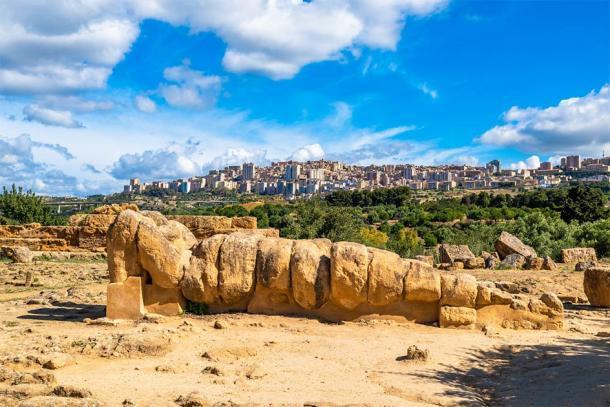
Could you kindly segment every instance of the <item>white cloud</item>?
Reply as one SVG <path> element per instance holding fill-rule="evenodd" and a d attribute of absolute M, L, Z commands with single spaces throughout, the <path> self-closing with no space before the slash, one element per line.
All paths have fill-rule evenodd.
<path fill-rule="evenodd" d="M 135 105 L 138 110 L 142 112 L 149 113 L 155 112 L 157 108 L 156 104 L 153 100 L 146 96 L 142 95 L 137 95 L 134 100 Z"/>
<path fill-rule="evenodd" d="M 60 110 L 54 110 L 33 104 L 26 106 L 23 110 L 24 120 L 33 122 L 37 122 L 49 126 L 56 126 L 68 128 L 78 128 L 83 127 L 82 123 L 74 119 L 70 111 Z"/>
<path fill-rule="evenodd" d="M 223 67 L 234 72 L 257 72 L 275 79 L 290 79 L 304 66 L 311 63 L 341 59 L 342 52 L 349 51 L 356 56 L 359 47 L 367 47 L 394 50 L 400 38 L 400 33 L 407 15 L 419 16 L 434 13 L 446 4 L 448 0 L 341 0 L 305 2 L 289 0 L 195 0 L 187 2 L 178 0 L 81 0 L 78 4 L 68 1 L 42 0 L 24 0 L 3 3 L 0 7 L 0 93 L 52 93 L 103 88 L 113 68 L 125 55 L 138 36 L 140 22 L 149 18 L 190 27 L 191 32 L 214 32 L 228 45 L 223 58 Z M 180 90 L 173 87 L 169 92 L 174 94 Z"/>
<path fill-rule="evenodd" d="M 174 84 L 163 83 L 159 88 L 159 92 L 168 104 L 176 107 L 193 108 L 202 108 L 214 105 L 221 87 L 221 78 L 213 75 L 208 76 L 198 71 L 192 70 L 186 65 L 168 68 L 164 70 L 164 78 L 169 81 L 176 83 Z"/>
<path fill-rule="evenodd" d="M 270 165 L 270 160 L 266 157 L 267 153 L 266 150 L 258 149 L 251 150 L 239 147 L 240 148 L 229 148 L 224 151 L 224 153 L 215 157 L 211 160 L 203 164 L 204 171 L 215 169 L 221 169 L 227 166 L 234 165 L 240 165 L 247 162 L 252 162 L 259 166 Z"/>
<path fill-rule="evenodd" d="M 514 170 L 533 169 L 538 169 L 540 166 L 541 161 L 539 157 L 535 155 L 532 155 L 524 161 L 523 160 L 515 163 L 512 163 L 509 165 L 510 169 Z"/>
<path fill-rule="evenodd" d="M 40 193 L 66 194 L 75 190 L 77 179 L 68 175 L 54 167 L 39 161 L 35 159 L 34 148 L 48 149 L 59 153 L 67 159 L 73 158 L 64 146 L 47 144 L 34 141 L 29 135 L 22 135 L 15 138 L 0 138 L 0 181 L 0 185 L 6 186 L 14 183 L 27 189 L 34 189 Z"/>
<path fill-rule="evenodd" d="M 340 127 L 344 126 L 350 122 L 352 117 L 352 108 L 349 104 L 340 101 L 333 104 L 334 111 L 332 115 L 325 119 L 326 124 L 332 127 Z"/>
<path fill-rule="evenodd" d="M 304 162 L 308 161 L 319 160 L 323 158 L 325 154 L 324 150 L 320 144 L 316 143 L 312 144 L 306 145 L 298 149 L 291 155 L 290 159 L 294 161 Z"/>
<path fill-rule="evenodd" d="M 47 95 L 39 99 L 37 103 L 49 108 L 57 110 L 68 110 L 72 112 L 79 112 L 83 113 L 112 110 L 115 106 L 114 102 L 107 100 L 86 99 L 84 98 L 72 95 L 65 95 L 61 96 L 55 95 Z"/>
<path fill-rule="evenodd" d="M 583 153 L 597 154 L 604 149 L 608 150 L 610 146 L 610 85 L 606 84 L 598 92 L 593 91 L 583 97 L 574 97 L 560 101 L 558 105 L 545 108 L 530 107 L 526 108 L 513 107 L 504 114 L 504 120 L 506 124 L 494 127 L 483 134 L 479 139 L 483 144 L 498 146 L 514 146 L 525 151 L 553 152 L 558 154 Z"/>
<path fill-rule="evenodd" d="M 420 85 L 419 88 L 423 93 L 429 96 L 433 99 L 437 99 L 439 95 L 438 96 L 438 91 L 429 87 L 428 85 L 424 83 L 425 84 Z"/>

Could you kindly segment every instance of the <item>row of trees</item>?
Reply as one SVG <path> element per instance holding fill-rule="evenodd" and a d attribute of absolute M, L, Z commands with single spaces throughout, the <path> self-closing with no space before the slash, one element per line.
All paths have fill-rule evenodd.
<path fill-rule="evenodd" d="M 4 186 L 0 199 L 0 223 L 5 224 L 13 224 L 40 223 L 44 225 L 61 225 L 66 223 L 66 219 L 53 213 L 51 208 L 44 205 L 44 201 L 42 197 L 38 196 L 30 190 L 24 191 L 23 188 L 13 185 L 9 190 Z"/>

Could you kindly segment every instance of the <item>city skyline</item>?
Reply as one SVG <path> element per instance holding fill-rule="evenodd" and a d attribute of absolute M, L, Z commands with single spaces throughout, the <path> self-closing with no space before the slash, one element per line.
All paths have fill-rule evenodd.
<path fill-rule="evenodd" d="M 149 180 L 185 178 L 249 161 L 263 167 L 274 161 L 328 159 L 357 165 L 411 163 L 421 165 L 466 164 L 483 166 L 497 157 L 507 169 L 539 168 L 541 161 L 559 165 L 562 156 L 573 155 L 599 158 L 610 149 L 610 31 L 608 2 L 472 2 L 456 0 L 398 0 L 381 4 L 356 0 L 299 2 L 283 1 L 252 1 L 247 8 L 230 1 L 196 1 L 180 5 L 170 0 L 154 0 L 35 2 L 28 0 L 0 6 L 0 113 L 0 183 L 22 185 L 42 194 L 79 196 L 118 191 L 131 177 Z"/>

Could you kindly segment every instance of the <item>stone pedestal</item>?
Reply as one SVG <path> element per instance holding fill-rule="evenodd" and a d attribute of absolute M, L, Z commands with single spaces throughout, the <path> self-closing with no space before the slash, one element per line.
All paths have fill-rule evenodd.
<path fill-rule="evenodd" d="M 146 311 L 145 310 L 143 301 L 142 282 L 140 277 L 128 277 L 124 282 L 118 283 L 109 283 L 107 289 L 107 299 L 106 316 L 110 319 L 125 319 L 136 320 L 142 318 Z"/>

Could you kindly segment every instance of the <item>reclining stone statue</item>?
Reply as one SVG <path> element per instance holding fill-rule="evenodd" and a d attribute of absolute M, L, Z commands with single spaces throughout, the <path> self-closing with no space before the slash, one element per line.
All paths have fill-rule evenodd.
<path fill-rule="evenodd" d="M 485 325 L 490 324 L 513 328 L 552 329 L 561 328 L 563 319 L 563 305 L 553 293 L 547 293 L 536 299 L 503 291 L 491 282 L 477 282 L 472 275 L 441 272 L 421 261 L 401 258 L 395 253 L 349 242 L 332 242 L 328 239 L 294 240 L 244 233 L 220 234 L 198 241 L 185 225 L 167 219 L 157 212 L 125 210 L 119 214 L 109 229 L 107 237 L 107 256 L 111 283 L 108 288 L 107 317 L 112 318 L 138 319 L 148 312 L 174 316 L 183 312 L 186 301 L 205 304 L 211 313 L 234 311 L 269 314 L 309 316 L 333 321 L 350 320 L 369 314 L 397 317 L 421 323 L 438 323 L 440 327 Z"/>

